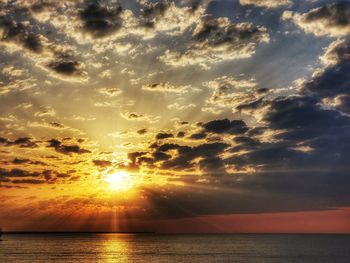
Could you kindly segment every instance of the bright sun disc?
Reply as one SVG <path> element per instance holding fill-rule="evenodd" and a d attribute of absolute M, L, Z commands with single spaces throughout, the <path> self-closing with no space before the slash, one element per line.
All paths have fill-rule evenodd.
<path fill-rule="evenodd" d="M 131 177 L 129 173 L 125 171 L 118 171 L 107 175 L 106 176 L 104 179 L 109 185 L 110 189 L 111 189 L 114 191 L 126 191 L 132 188 L 133 186 L 133 182 Z"/>

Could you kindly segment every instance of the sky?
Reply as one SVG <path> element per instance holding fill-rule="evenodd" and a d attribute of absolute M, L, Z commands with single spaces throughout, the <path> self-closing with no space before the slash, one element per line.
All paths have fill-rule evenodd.
<path fill-rule="evenodd" d="M 0 0 L 0 227 L 9 231 L 148 231 L 177 233 L 185 232 L 284 233 L 350 233 L 350 2 L 329 0 L 163 0 L 78 0 L 74 1 L 42 0 Z"/>

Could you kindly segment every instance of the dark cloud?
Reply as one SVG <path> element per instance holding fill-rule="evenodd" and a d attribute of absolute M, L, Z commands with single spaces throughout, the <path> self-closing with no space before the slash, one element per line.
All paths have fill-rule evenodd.
<path fill-rule="evenodd" d="M 137 131 L 138 134 L 143 135 L 147 133 L 147 129 L 143 128 L 145 129 L 141 129 Z"/>
<path fill-rule="evenodd" d="M 40 35 L 30 34 L 26 35 L 25 35 L 22 40 L 24 44 L 24 48 L 25 46 L 26 48 L 36 52 L 41 52 L 43 48 L 41 41 Z"/>
<path fill-rule="evenodd" d="M 255 110 L 262 107 L 263 106 L 267 104 L 267 102 L 263 99 L 265 98 L 261 98 L 254 101 L 243 104 L 238 105 L 236 108 L 236 110 L 240 112 L 242 111 L 246 111 Z"/>
<path fill-rule="evenodd" d="M 321 73 L 319 74 L 309 82 L 305 84 L 304 90 L 311 92 L 315 95 L 323 98 L 326 97 L 332 97 L 338 94 L 345 94 L 349 93 L 350 89 L 350 79 L 348 75 L 350 68 L 350 39 L 339 43 L 331 48 L 327 53 L 325 58 L 327 61 L 327 58 L 331 59 L 336 64 L 327 68 Z"/>
<path fill-rule="evenodd" d="M 112 166 L 112 162 L 105 160 L 94 160 L 91 162 L 95 163 L 93 164 L 99 167 L 107 167 Z"/>
<path fill-rule="evenodd" d="M 171 157 L 171 155 L 169 155 L 161 151 L 156 151 L 151 155 L 153 156 L 153 160 L 154 162 L 163 161 L 169 160 Z"/>
<path fill-rule="evenodd" d="M 156 135 L 156 139 L 158 140 L 162 139 L 173 138 L 174 136 L 173 134 L 169 133 L 159 133 Z"/>
<path fill-rule="evenodd" d="M 307 32 L 312 33 L 317 36 L 326 35 L 336 37 L 341 36 L 345 36 L 349 35 L 350 31 L 350 3 L 347 1 L 339 1 L 337 2 L 323 5 L 323 6 L 313 9 L 303 14 L 294 14 L 289 11 L 284 12 L 283 17 L 285 19 L 292 19 L 298 26 L 302 28 Z"/>
<path fill-rule="evenodd" d="M 159 148 L 157 149 L 164 152 L 166 152 L 170 150 L 176 150 L 181 148 L 181 146 L 177 144 L 171 143 L 167 143 L 159 146 L 158 145 L 155 147 Z"/>
<path fill-rule="evenodd" d="M 226 174 L 225 163 L 220 157 L 209 157 L 199 161 L 199 167 L 202 172 L 206 175 L 213 176 L 222 176 Z"/>
<path fill-rule="evenodd" d="M 48 141 L 49 145 L 48 147 L 50 147 L 57 148 L 61 146 L 61 141 L 54 139 L 52 139 Z"/>
<path fill-rule="evenodd" d="M 22 137 L 18 138 L 13 141 L 10 141 L 9 139 L 2 137 L 0 137 L 0 145 L 7 146 L 14 146 L 12 145 L 18 146 L 22 148 L 34 148 L 38 147 L 37 143 L 32 140 L 34 139 L 27 137 Z"/>
<path fill-rule="evenodd" d="M 0 16 L 0 26 L 3 30 L 2 39 L 4 41 L 10 41 L 21 44 L 25 48 L 31 51 L 36 52 L 42 52 L 43 46 L 40 34 L 34 31 L 35 26 L 33 20 L 30 16 L 30 14 L 26 8 L 18 8 L 14 7 L 10 4 L 8 5 L 0 4 L 0 8 L 5 11 Z"/>
<path fill-rule="evenodd" d="M 0 168 L 0 177 L 36 177 L 40 175 L 40 173 L 36 172 L 30 172 L 25 170 L 14 168 L 15 169 L 6 170 L 2 168 Z"/>
<path fill-rule="evenodd" d="M 55 71 L 57 73 L 65 75 L 72 75 L 76 74 L 80 72 L 80 65 L 81 65 L 78 61 L 74 59 L 69 55 L 62 55 L 60 57 L 48 64 L 48 67 Z"/>
<path fill-rule="evenodd" d="M 94 37 L 103 37 L 117 30 L 122 26 L 122 22 L 120 18 L 120 15 L 122 11 L 122 8 L 118 1 L 92 0 L 86 0 L 84 8 L 80 12 L 80 17 L 84 24 L 84 29 Z"/>
<path fill-rule="evenodd" d="M 27 137 L 21 137 L 23 138 L 19 138 L 12 142 L 13 145 L 18 145 L 20 147 L 29 148 L 33 148 L 37 147 L 37 144 L 34 142 L 33 142 L 31 138 Z"/>
<path fill-rule="evenodd" d="M 52 127 L 59 128 L 63 128 L 66 127 L 62 124 L 57 122 L 50 122 L 50 124 Z"/>
<path fill-rule="evenodd" d="M 0 144 L 3 145 L 8 145 L 9 144 L 9 140 L 7 138 L 1 137 L 0 138 Z"/>
<path fill-rule="evenodd" d="M 215 183 L 216 188 L 210 187 L 214 184 L 213 180 L 209 183 L 200 183 L 196 181 L 196 176 L 188 177 L 187 183 L 197 185 L 190 190 L 178 187 L 166 192 L 156 189 L 146 192 L 147 197 L 152 205 L 159 213 L 155 214 L 150 211 L 149 217 L 166 217 L 170 218 L 179 217 L 190 217 L 204 215 L 248 213 L 289 212 L 294 211 L 327 210 L 336 207 L 348 206 L 350 200 L 348 189 L 349 181 L 345 172 L 336 174 L 334 177 L 331 172 L 279 172 L 270 172 L 251 174 L 240 174 L 238 173 L 234 176 L 214 177 L 215 181 L 221 181 L 221 183 Z"/>
<path fill-rule="evenodd" d="M 141 114 L 134 112 L 127 112 L 121 115 L 123 116 L 123 117 L 128 120 L 140 121 L 144 121 L 151 122 L 153 121 L 153 116 L 150 116 L 145 114 Z"/>
<path fill-rule="evenodd" d="M 207 143 L 201 144 L 197 146 L 191 147 L 187 146 L 183 146 L 176 144 L 171 144 L 167 143 L 169 144 L 164 144 L 158 147 L 157 151 L 163 152 L 165 153 L 171 150 L 176 150 L 177 154 L 170 159 L 169 158 L 162 163 L 161 167 L 164 169 L 182 170 L 182 169 L 186 170 L 195 167 L 195 164 L 192 162 L 197 158 L 202 158 L 202 163 L 201 167 L 205 172 L 215 171 L 211 169 L 215 164 L 219 165 L 216 170 L 222 170 L 223 163 L 217 160 L 213 160 L 220 155 L 223 151 L 229 147 L 229 145 L 224 143 Z"/>
<path fill-rule="evenodd" d="M 253 138 L 245 136 L 238 136 L 234 138 L 234 141 L 237 145 L 232 148 L 231 150 L 232 152 L 236 152 L 244 150 L 253 150 L 258 146 L 260 145 L 260 141 L 257 140 Z"/>
<path fill-rule="evenodd" d="M 187 134 L 185 132 L 181 132 L 181 131 L 177 133 L 176 137 L 181 138 L 182 138 Z"/>
<path fill-rule="evenodd" d="M 128 153 L 128 158 L 130 162 L 129 167 L 129 168 L 133 169 L 137 168 L 140 163 L 139 159 L 147 154 L 147 152 L 131 152 L 133 153 Z"/>
<path fill-rule="evenodd" d="M 263 119 L 268 122 L 271 129 L 280 129 L 278 130 L 288 129 L 287 133 L 296 132 L 302 137 L 305 135 L 305 137 L 310 137 L 314 134 L 310 134 L 311 131 L 318 133 L 317 129 L 324 129 L 329 130 L 338 127 L 343 127 L 348 125 L 348 118 L 342 116 L 338 113 L 331 110 L 323 110 L 318 104 L 319 101 L 315 97 L 302 96 L 278 99 L 276 99 L 270 103 L 270 110 Z M 304 131 L 310 131 L 307 133 Z"/>
<path fill-rule="evenodd" d="M 206 133 L 197 133 L 193 134 L 188 138 L 194 140 L 198 140 L 205 139 L 207 135 Z"/>
<path fill-rule="evenodd" d="M 213 193 L 191 192 L 191 198 L 188 198 L 188 191 L 179 189 L 156 197 L 152 195 L 151 199 L 160 210 L 173 216 L 189 216 L 188 210 L 197 215 L 206 214 L 225 213 L 293 211 L 316 209 L 327 209 L 342 206 L 348 206 L 350 202 L 349 188 L 350 184 L 349 170 L 350 148 L 350 118 L 347 114 L 349 103 L 349 52 L 345 41 L 328 53 L 334 61 L 323 70 L 315 74 L 311 80 L 303 84 L 300 93 L 292 96 L 260 100 L 253 104 L 242 106 L 241 109 L 258 110 L 261 115 L 261 125 L 250 129 L 242 120 L 215 120 L 199 125 L 206 133 L 212 133 L 221 138 L 228 134 L 236 135 L 231 143 L 206 143 L 195 146 L 185 146 L 174 143 L 154 144 L 149 153 L 153 158 L 147 157 L 146 165 L 150 165 L 157 161 L 160 169 L 187 171 L 189 173 L 199 170 L 205 175 L 215 176 L 216 182 L 207 183 L 225 189 L 231 193 L 217 192 Z M 166 200 L 171 200 L 185 209 L 178 209 L 171 206 Z M 334 108 L 324 103 L 324 99 L 330 99 Z"/>
<path fill-rule="evenodd" d="M 296 169 L 313 171 L 315 169 L 323 170 L 326 169 L 349 169 L 346 160 L 350 157 L 349 153 L 350 145 L 348 142 L 350 138 L 350 118 L 347 117 L 336 111 L 322 108 L 316 98 L 307 96 L 296 96 L 298 97 L 278 98 L 270 102 L 269 110 L 265 115 L 263 121 L 267 124 L 268 128 L 271 132 L 278 131 L 274 136 L 275 142 L 267 143 L 263 143 L 251 138 L 239 137 L 235 138 L 235 142 L 239 144 L 231 150 L 236 151 L 244 149 L 250 152 L 234 156 L 226 160 L 229 164 L 233 164 L 240 169 L 243 167 L 260 167 L 259 170 L 277 171 L 282 170 L 292 171 Z"/>
<path fill-rule="evenodd" d="M 67 173 L 59 173 L 55 176 L 58 178 L 69 178 L 71 175 Z"/>
<path fill-rule="evenodd" d="M 202 20 L 200 24 L 196 29 L 193 34 L 193 39 L 199 42 L 204 42 L 210 46 L 222 46 L 226 44 L 231 44 L 238 41 L 243 43 L 245 42 L 249 43 L 252 41 L 260 41 L 262 37 L 266 34 L 266 31 L 262 29 L 251 24 L 233 24 L 235 23 L 227 24 L 222 20 L 213 18 L 209 16 L 205 16 Z"/>
<path fill-rule="evenodd" d="M 181 125 L 188 125 L 190 123 L 186 121 L 182 121 L 178 123 Z"/>
<path fill-rule="evenodd" d="M 156 23 L 158 18 L 162 16 L 169 7 L 170 5 L 171 4 L 167 1 L 156 1 L 158 2 L 150 3 L 145 3 L 143 8 L 142 8 L 140 16 L 141 20 L 141 26 L 153 28 L 155 23 Z"/>
<path fill-rule="evenodd" d="M 195 11 L 201 6 L 206 7 L 206 5 L 211 1 L 203 0 L 182 0 L 180 3 L 185 6 L 187 7 L 191 7 L 192 12 L 193 11 Z"/>
<path fill-rule="evenodd" d="M 30 6 L 31 11 L 33 11 L 35 13 L 39 13 L 51 7 L 55 7 L 54 2 L 51 1 L 39 0 L 35 2 Z"/>
<path fill-rule="evenodd" d="M 252 138 L 244 136 L 238 136 L 234 138 L 234 140 L 236 143 L 244 145 L 253 147 L 259 145 L 260 143 L 260 142 Z"/>
<path fill-rule="evenodd" d="M 11 162 L 14 164 L 19 164 L 30 163 L 30 160 L 28 159 L 20 159 L 16 158 Z"/>
<path fill-rule="evenodd" d="M 45 180 L 33 179 L 15 179 L 17 180 L 12 180 L 11 183 L 16 184 L 43 184 L 47 182 Z"/>
<path fill-rule="evenodd" d="M 160 60 L 169 65 L 180 67 L 198 64 L 203 67 L 209 69 L 211 64 L 214 64 L 226 60 L 233 60 L 251 57 L 255 53 L 256 47 L 258 43 L 269 42 L 269 35 L 265 27 L 255 26 L 254 24 L 246 22 L 238 23 L 232 23 L 228 17 L 221 17 L 215 18 L 209 15 L 203 15 L 200 21 L 192 32 L 192 36 L 191 43 L 186 50 L 180 50 L 176 51 L 172 50 L 168 50 L 160 58 Z"/>
<path fill-rule="evenodd" d="M 82 148 L 78 145 L 63 145 L 62 142 L 56 139 L 52 139 L 48 141 L 49 145 L 47 146 L 50 148 L 54 148 L 57 152 L 65 154 L 69 154 L 73 153 L 80 154 L 90 153 L 90 151 Z"/>
<path fill-rule="evenodd" d="M 258 127 L 251 128 L 247 133 L 248 136 L 252 136 L 252 137 L 256 136 L 261 135 L 267 130 L 267 127 L 262 126 L 258 126 Z"/>
<path fill-rule="evenodd" d="M 70 170 L 64 173 L 53 170 L 45 169 L 40 172 L 36 172 L 20 169 L 15 168 L 6 170 L 7 169 L 0 168 L 0 182 L 5 182 L 10 184 L 8 185 L 15 184 L 41 184 L 45 183 L 52 184 L 59 180 L 66 180 L 70 181 L 72 178 L 71 174 L 77 171 L 73 170 Z M 18 164 L 23 164 L 22 160 L 26 163 L 30 163 L 32 161 L 28 161 L 24 159 L 15 163 Z"/>
<path fill-rule="evenodd" d="M 25 164 L 40 165 L 46 165 L 46 163 L 40 161 L 36 161 L 28 159 L 22 159 L 17 158 L 13 159 L 12 163 L 15 164 Z"/>
<path fill-rule="evenodd" d="M 206 123 L 202 125 L 204 129 L 208 132 L 216 133 L 221 134 L 225 133 L 230 134 L 242 134 L 248 131 L 248 128 L 243 120 L 233 120 L 231 121 L 227 119 L 222 119 L 224 120 L 214 120 Z"/>
<path fill-rule="evenodd" d="M 305 22 L 311 22 L 323 20 L 327 20 L 330 26 L 346 27 L 350 25 L 350 3 L 347 1 L 341 1 L 339 2 L 327 5 L 324 6 L 313 10 L 307 13 L 305 17 Z"/>
<path fill-rule="evenodd" d="M 27 187 L 20 186 L 14 185 L 9 185 L 1 184 L 0 187 L 0 188 L 13 189 L 26 189 Z M 1 183 L 1 178 L 0 177 L 0 181 Z"/>
<path fill-rule="evenodd" d="M 291 173 L 308 172 L 316 174 L 319 172 L 326 180 L 333 180 L 326 177 L 332 175 L 326 171 L 333 170 L 332 176 L 336 177 L 344 184 L 349 184 L 349 179 L 345 177 L 344 172 L 350 169 L 347 161 L 350 157 L 350 118 L 346 115 L 347 111 L 350 78 L 348 73 L 349 69 L 349 61 L 346 55 L 349 51 L 347 42 L 341 42 L 340 45 L 333 46 L 333 50 L 328 50 L 327 55 L 333 59 L 332 64 L 317 74 L 301 88 L 301 94 L 288 97 L 281 97 L 268 101 L 263 105 L 269 107 L 262 120 L 266 127 L 261 127 L 262 131 L 247 134 L 259 137 L 264 132 L 268 131 L 274 134 L 272 142 L 260 142 L 253 138 L 239 137 L 233 138 L 238 145 L 231 151 L 249 150 L 245 153 L 231 157 L 226 160 L 228 164 L 234 164 L 237 168 L 248 167 L 260 167 L 259 171 L 287 171 Z M 335 108 L 324 105 L 324 99 L 329 99 Z"/>

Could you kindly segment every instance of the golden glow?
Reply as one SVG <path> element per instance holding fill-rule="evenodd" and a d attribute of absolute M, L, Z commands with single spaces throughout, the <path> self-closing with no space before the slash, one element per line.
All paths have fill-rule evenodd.
<path fill-rule="evenodd" d="M 119 192 L 130 190 L 134 185 L 134 183 L 133 179 L 129 173 L 125 171 L 117 171 L 106 175 L 104 179 L 104 181 L 108 183 L 110 189 L 114 191 Z"/>
<path fill-rule="evenodd" d="M 102 262 L 106 263 L 113 262 L 113 263 L 118 262 L 122 263 L 125 262 L 130 262 L 131 259 L 129 257 L 131 250 L 127 241 L 130 236 L 126 234 L 104 234 L 100 236 L 103 240 L 103 253 L 100 257 L 104 260 Z"/>

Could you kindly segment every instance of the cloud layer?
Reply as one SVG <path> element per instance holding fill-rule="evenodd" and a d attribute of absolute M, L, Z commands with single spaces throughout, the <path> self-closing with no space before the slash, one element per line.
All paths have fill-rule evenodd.
<path fill-rule="evenodd" d="M 128 1 L 124 0 L 30 1 L 0 2 L 0 189 L 5 193 L 0 206 L 0 221 L 10 224 L 30 210 L 33 218 L 68 218 L 76 216 L 108 218 L 111 209 L 121 211 L 120 218 L 149 220 L 224 214 L 304 211 L 337 209 L 350 206 L 349 186 L 350 132 L 350 58 L 349 3 L 345 1 L 252 1 Z M 127 193 L 113 192 L 105 180 L 121 171 L 129 173 L 133 188 Z"/>

